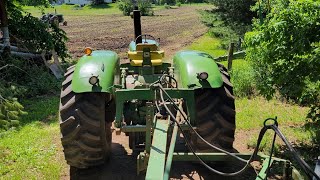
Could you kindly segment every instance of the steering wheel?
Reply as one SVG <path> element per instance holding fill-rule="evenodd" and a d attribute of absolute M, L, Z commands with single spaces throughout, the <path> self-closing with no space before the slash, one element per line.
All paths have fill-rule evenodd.
<path fill-rule="evenodd" d="M 147 34 L 143 34 L 139 35 L 135 40 L 136 45 L 137 44 L 137 40 L 141 37 L 142 39 L 142 43 L 147 44 L 145 43 L 149 43 L 147 41 L 147 37 L 151 38 L 152 40 L 156 41 L 156 38 L 154 36 Z M 143 40 L 144 38 L 144 42 Z"/>

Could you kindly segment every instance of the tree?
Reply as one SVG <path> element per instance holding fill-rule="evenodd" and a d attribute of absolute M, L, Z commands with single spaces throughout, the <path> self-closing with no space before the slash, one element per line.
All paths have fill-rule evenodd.
<path fill-rule="evenodd" d="M 256 1 L 254 0 L 209 0 L 210 3 L 214 4 L 217 8 L 216 12 L 218 12 L 223 19 L 228 20 L 239 23 L 247 24 L 251 24 L 252 19 L 255 15 L 255 13 L 250 10 L 250 7 L 254 5 Z"/>
<path fill-rule="evenodd" d="M 21 4 L 21 5 L 36 6 L 48 6 L 50 2 L 51 3 L 56 1 L 54 0 L 49 0 L 51 1 L 47 0 L 14 0 L 17 2 Z"/>
<path fill-rule="evenodd" d="M 7 0 L 1 0 L 0 3 L 0 17 L 1 25 L 0 25 L 2 33 L 3 33 L 3 37 L 4 45 L 6 46 L 10 46 L 10 41 L 9 34 L 8 23 L 7 10 L 6 5 L 7 7 Z"/>
<path fill-rule="evenodd" d="M 275 93 L 279 93 L 282 97 L 301 104 L 311 106 L 311 117 L 315 120 L 320 120 L 320 44 L 320 2 L 309 0 L 278 0 L 273 3 L 270 13 L 266 17 L 263 24 L 254 20 L 253 31 L 246 34 L 245 38 L 247 58 L 256 70 L 256 81 L 261 94 L 265 95 L 266 97 L 271 98 Z"/>
<path fill-rule="evenodd" d="M 47 6 L 49 5 L 49 1 L 47 0 L 17 0 L 11 1 L 5 0 L 1 0 L 0 3 L 0 19 L 1 25 L 0 23 L 1 30 L 3 34 L 3 39 L 5 47 L 10 45 L 10 41 L 8 25 L 8 5 L 12 5 L 13 3 L 17 2 L 23 5 L 28 5 L 37 6 L 44 5 L 42 6 Z"/>

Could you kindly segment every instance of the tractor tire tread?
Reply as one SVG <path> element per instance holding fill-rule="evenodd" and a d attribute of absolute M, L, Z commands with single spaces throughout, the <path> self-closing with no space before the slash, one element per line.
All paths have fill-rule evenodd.
<path fill-rule="evenodd" d="M 76 93 L 72 91 L 71 83 L 75 67 L 76 66 L 71 66 L 65 74 L 65 79 L 62 84 L 62 86 L 59 111 L 60 111 L 59 118 L 60 118 L 61 140 L 66 161 L 72 167 L 81 169 L 101 165 L 109 158 L 111 150 L 111 127 L 105 125 L 107 124 L 106 119 L 105 120 L 107 110 L 105 104 L 111 100 L 106 97 L 112 98 L 105 93 Z"/>
<path fill-rule="evenodd" d="M 233 146 L 235 127 L 235 109 L 233 91 L 233 87 L 230 81 L 230 77 L 228 73 L 226 68 L 222 65 L 218 64 L 221 74 L 223 81 L 223 86 L 219 88 L 209 89 L 200 89 L 196 90 L 195 94 L 195 98 L 197 115 L 197 131 L 204 139 L 210 143 L 229 151 L 233 151 Z M 206 152 L 214 150 L 199 138 L 197 137 L 195 133 L 191 133 L 191 141 L 196 150 L 200 152 Z"/>

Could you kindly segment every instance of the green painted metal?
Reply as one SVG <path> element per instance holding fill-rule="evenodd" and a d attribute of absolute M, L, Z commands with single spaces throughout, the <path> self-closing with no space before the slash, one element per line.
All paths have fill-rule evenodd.
<path fill-rule="evenodd" d="M 304 178 L 300 173 L 294 166 L 292 169 L 292 179 L 295 180 L 303 180 L 308 178 Z"/>
<path fill-rule="evenodd" d="M 77 93 L 90 92 L 104 92 L 113 93 L 113 87 L 114 83 L 118 83 L 119 79 L 119 57 L 115 52 L 111 51 L 93 51 L 90 56 L 86 55 L 81 58 L 78 62 L 75 69 L 72 80 L 72 90 Z M 98 76 L 99 82 L 95 85 L 91 85 L 89 82 L 89 78 L 93 76 Z"/>
<path fill-rule="evenodd" d="M 125 125 L 127 126 L 122 126 L 121 129 L 122 132 L 145 132 L 146 130 L 147 129 L 145 125 Z"/>
<path fill-rule="evenodd" d="M 166 152 L 167 140 L 167 136 L 169 125 L 169 121 L 167 120 L 158 119 L 156 122 L 153 135 L 153 139 L 149 158 L 147 171 L 146 174 L 146 180 L 163 180 L 165 163 Z"/>
<path fill-rule="evenodd" d="M 152 137 L 151 133 L 153 128 L 153 118 L 157 117 L 155 116 L 154 115 L 154 110 L 153 103 L 151 102 L 147 102 L 146 105 L 147 109 L 146 110 L 146 136 L 145 149 L 147 153 L 150 153 L 151 143 L 151 135 Z"/>
<path fill-rule="evenodd" d="M 175 70 L 175 77 L 178 78 L 179 87 L 188 88 L 217 88 L 222 86 L 223 82 L 221 74 L 219 69 L 216 63 L 211 56 L 203 52 L 197 51 L 181 51 L 176 53 L 173 59 Z M 209 76 L 207 80 L 200 80 L 197 78 L 197 74 L 202 72 L 207 72 Z"/>
<path fill-rule="evenodd" d="M 116 103 L 116 107 L 117 111 L 116 112 L 115 127 L 117 128 L 121 128 L 122 126 L 121 121 L 122 123 L 123 111 L 124 103 L 131 100 L 135 99 L 144 100 L 149 100 L 151 101 L 155 99 L 155 94 L 154 90 L 150 89 L 119 89 L 115 91 Z M 177 98 L 183 98 L 186 103 L 187 106 L 188 116 L 190 120 L 191 124 L 195 124 L 195 116 L 196 114 L 195 109 L 194 90 L 190 89 L 166 89 L 168 94 L 172 97 Z"/>
<path fill-rule="evenodd" d="M 178 127 L 176 123 L 175 123 L 172 134 L 170 145 L 170 147 L 168 152 L 167 159 L 164 172 L 164 178 L 162 179 L 167 180 L 169 179 L 169 178 L 171 166 L 172 165 L 173 155 L 175 147 L 177 137 Z"/>
<path fill-rule="evenodd" d="M 269 163 L 269 158 L 265 158 L 262 165 L 262 168 L 256 178 L 256 180 L 265 180 L 267 176 L 266 172 L 268 168 Z M 270 160 L 271 161 L 270 164 L 271 165 L 273 161 L 273 159 Z"/>
<path fill-rule="evenodd" d="M 147 128 L 146 125 L 141 125 L 137 124 L 139 125 L 126 125 L 121 127 L 121 131 L 124 132 L 145 132 Z M 181 125 L 182 130 L 190 130 L 189 126 L 185 124 L 181 124 L 180 127 Z M 194 129 L 196 129 L 195 126 Z"/>

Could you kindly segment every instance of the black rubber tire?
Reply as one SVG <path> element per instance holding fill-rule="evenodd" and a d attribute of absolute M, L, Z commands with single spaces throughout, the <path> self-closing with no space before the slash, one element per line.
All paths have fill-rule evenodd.
<path fill-rule="evenodd" d="M 64 150 L 65 159 L 70 166 L 78 168 L 86 168 L 103 164 L 105 160 L 109 158 L 111 150 L 111 139 L 112 137 L 111 124 L 114 119 L 114 104 L 111 96 L 107 93 L 76 93 L 71 90 L 71 83 L 73 74 L 75 67 L 71 66 L 65 74 L 65 80 L 62 84 L 62 87 L 60 99 L 59 115 L 60 119 L 61 139 Z"/>
<path fill-rule="evenodd" d="M 222 88 L 210 89 L 199 89 L 195 91 L 195 95 L 197 118 L 197 132 L 206 140 L 212 144 L 229 151 L 233 151 L 233 145 L 235 129 L 235 114 L 236 116 L 235 108 L 233 92 L 233 87 L 230 81 L 230 77 L 226 69 L 223 65 L 219 64 L 218 65 L 224 82 Z M 191 140 L 193 145 L 197 151 L 201 152 L 214 151 L 213 149 L 200 139 L 196 135 L 195 133 L 191 133 Z"/>

